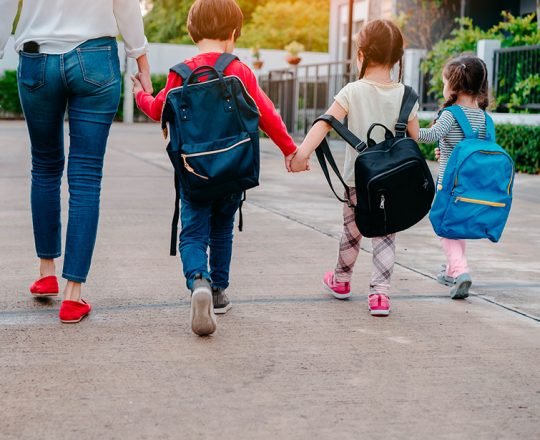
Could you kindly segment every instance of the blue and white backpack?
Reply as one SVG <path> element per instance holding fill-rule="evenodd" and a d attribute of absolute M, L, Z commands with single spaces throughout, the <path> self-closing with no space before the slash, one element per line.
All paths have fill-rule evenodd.
<path fill-rule="evenodd" d="M 458 143 L 452 153 L 447 164 L 442 183 L 439 187 L 429 217 L 436 234 L 441 237 L 453 239 L 477 239 L 486 238 L 496 243 L 500 238 L 508 218 L 512 201 L 512 192 L 514 177 L 514 164 L 512 159 L 504 149 L 496 143 L 494 122 L 486 112 L 486 140 L 478 139 L 478 133 L 474 131 L 463 110 L 455 104 L 445 109 L 453 114 L 464 134 L 464 140 Z"/>

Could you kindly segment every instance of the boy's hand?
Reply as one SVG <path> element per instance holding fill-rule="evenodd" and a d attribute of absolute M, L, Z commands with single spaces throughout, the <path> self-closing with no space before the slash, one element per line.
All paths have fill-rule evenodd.
<path fill-rule="evenodd" d="M 434 152 L 436 160 L 439 161 L 440 157 L 440 147 L 439 149 L 438 147 L 434 149 Z"/>
<path fill-rule="evenodd" d="M 291 162 L 292 160 L 295 156 L 297 152 L 295 151 L 296 152 L 292 153 L 285 157 L 285 166 L 288 172 L 292 172 L 291 166 Z"/>
<path fill-rule="evenodd" d="M 138 78 L 138 74 L 134 76 L 132 74 L 131 78 L 133 85 L 132 92 L 135 97 L 137 96 L 137 95 L 140 91 L 144 91 L 144 89 L 141 82 Z"/>

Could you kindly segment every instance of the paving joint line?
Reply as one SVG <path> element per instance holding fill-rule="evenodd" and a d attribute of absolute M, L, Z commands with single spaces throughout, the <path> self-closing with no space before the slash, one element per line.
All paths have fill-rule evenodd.
<path fill-rule="evenodd" d="M 245 201 L 247 203 L 299 224 L 333 239 L 339 240 L 340 237 L 309 224 L 276 209 L 266 207 L 257 202 L 249 201 Z M 497 306 L 508 311 L 538 322 L 540 322 L 540 317 L 535 316 L 506 305 L 477 293 L 470 291 L 471 295 L 481 299 L 486 302 Z M 134 153 L 120 148 L 113 148 L 112 149 L 118 152 L 126 154 L 138 160 L 155 167 L 170 172 L 170 168 L 161 165 L 151 160 L 146 160 Z M 406 265 L 402 263 L 396 262 L 396 265 L 426 278 L 436 281 L 435 277 L 415 268 Z M 370 251 L 361 246 L 361 250 L 371 255 Z"/>
<path fill-rule="evenodd" d="M 259 208 L 267 211 L 308 228 L 331 238 L 338 240 L 341 238 L 335 234 L 330 233 L 308 223 L 302 221 L 290 215 L 273 208 L 269 208 L 264 206 L 259 203 L 251 201 L 246 201 L 246 203 L 251 204 Z M 532 315 L 501 303 L 482 294 L 471 291 L 469 291 L 470 295 L 478 298 L 486 302 L 497 306 L 508 311 L 522 316 L 540 323 L 540 317 Z M 429 279 L 436 281 L 435 277 L 420 270 L 395 261 L 395 265 Z M 367 254 L 372 254 L 372 252 L 361 246 L 360 249 Z"/>

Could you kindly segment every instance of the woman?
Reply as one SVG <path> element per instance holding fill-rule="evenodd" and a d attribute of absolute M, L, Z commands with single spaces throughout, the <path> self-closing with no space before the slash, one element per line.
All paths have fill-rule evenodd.
<path fill-rule="evenodd" d="M 146 56 L 147 44 L 138 0 L 24 0 L 15 36 L 15 46 L 20 55 L 18 73 L 19 93 L 31 140 L 32 167 L 31 204 L 36 252 L 40 262 L 40 277 L 29 289 L 35 297 L 56 296 L 60 292 L 55 272 L 55 259 L 61 255 L 61 221 L 60 188 L 64 165 L 64 118 L 67 107 L 70 142 L 67 171 L 69 190 L 69 211 L 63 272 L 62 276 L 68 280 L 59 314 L 60 320 L 67 323 L 78 322 L 90 313 L 91 306 L 81 298 L 81 287 L 88 275 L 97 232 L 103 160 L 110 128 L 119 104 L 121 79 L 116 39 L 119 30 L 124 40 L 127 56 L 137 59 L 140 79 L 145 89 L 151 91 L 149 68 Z M 17 11 L 18 0 L 0 0 L 0 55 L 1 59 Z"/>

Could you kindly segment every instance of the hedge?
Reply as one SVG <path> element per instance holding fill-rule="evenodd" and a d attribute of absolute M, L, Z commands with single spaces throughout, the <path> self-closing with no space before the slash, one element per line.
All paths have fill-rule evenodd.
<path fill-rule="evenodd" d="M 516 167 L 516 171 L 532 174 L 536 174 L 540 173 L 540 125 L 532 126 L 508 124 L 496 124 L 496 131 L 497 143 L 504 147 L 513 159 Z M 427 159 L 435 160 L 434 151 L 436 144 L 419 144 L 421 151 Z M 431 121 L 421 120 L 420 127 L 427 127 L 431 125 Z"/>
<path fill-rule="evenodd" d="M 19 99 L 17 85 L 17 72 L 13 70 L 7 70 L 0 78 L 0 113 L 13 115 L 14 116 L 22 116 L 22 110 Z"/>

